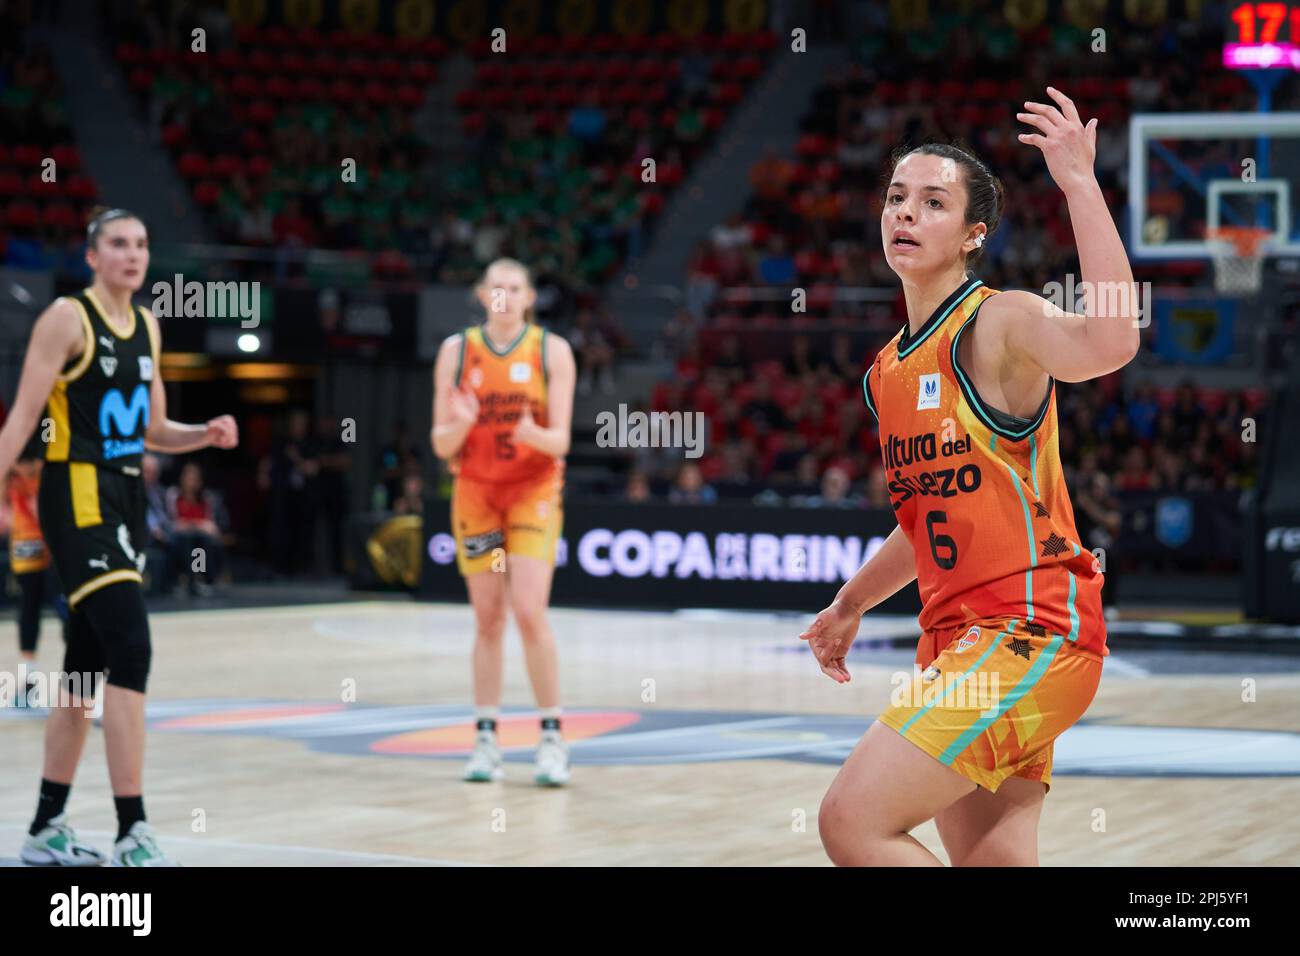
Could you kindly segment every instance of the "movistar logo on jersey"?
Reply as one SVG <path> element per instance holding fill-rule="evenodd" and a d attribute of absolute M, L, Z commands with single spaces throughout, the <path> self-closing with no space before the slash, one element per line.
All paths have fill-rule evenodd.
<path fill-rule="evenodd" d="M 99 413 L 99 425 L 102 438 L 105 460 L 142 453 L 144 449 L 144 437 L 133 437 L 142 433 L 149 423 L 149 388 L 143 384 L 138 384 L 132 392 L 128 403 L 119 389 L 109 389 L 101 401 Z"/>
<path fill-rule="evenodd" d="M 919 380 L 919 388 L 917 410 L 932 409 L 940 408 L 940 373 L 922 374 Z"/>

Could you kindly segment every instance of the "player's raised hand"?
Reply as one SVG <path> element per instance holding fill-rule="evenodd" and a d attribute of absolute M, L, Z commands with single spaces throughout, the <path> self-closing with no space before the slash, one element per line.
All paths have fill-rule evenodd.
<path fill-rule="evenodd" d="M 207 439 L 210 447 L 226 450 L 236 447 L 238 443 L 238 428 L 236 420 L 230 414 L 211 419 L 207 424 Z"/>
<path fill-rule="evenodd" d="M 530 404 L 525 403 L 521 415 L 514 432 L 514 438 L 517 442 L 528 444 L 537 426 L 532 414 Z"/>
<path fill-rule="evenodd" d="M 841 601 L 837 600 L 821 611 L 805 631 L 799 635 L 800 639 L 807 640 L 823 672 L 838 683 L 848 683 L 851 678 L 846 666 L 846 655 L 856 637 L 861 618 L 857 611 Z"/>
<path fill-rule="evenodd" d="M 1059 187 L 1066 190 L 1076 185 L 1095 181 L 1094 165 L 1095 161 L 1097 119 L 1092 119 L 1084 126 L 1073 102 L 1067 95 L 1049 86 L 1046 92 L 1056 101 L 1056 106 L 1034 102 L 1025 102 L 1024 112 L 1017 113 L 1017 119 L 1041 132 L 1019 134 L 1020 141 L 1037 147 L 1043 152 L 1049 171 Z"/>

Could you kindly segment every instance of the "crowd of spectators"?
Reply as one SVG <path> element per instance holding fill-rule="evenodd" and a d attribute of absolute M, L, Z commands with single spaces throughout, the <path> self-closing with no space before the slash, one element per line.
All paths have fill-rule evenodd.
<path fill-rule="evenodd" d="M 628 498 L 700 501 L 702 495 L 750 499 L 763 494 L 808 503 L 886 504 L 877 425 L 862 399 L 862 376 L 882 343 L 839 332 L 829 338 L 829 347 L 820 351 L 809 334 L 794 334 L 783 358 L 750 359 L 740 334 L 720 336 L 716 349 L 704 354 L 697 339 L 676 363 L 673 376 L 657 386 L 649 401 L 649 411 L 702 413 L 707 423 L 706 455 L 697 463 L 683 462 L 679 449 L 642 449 L 634 455 Z M 1198 389 L 1190 380 L 1166 391 L 1143 385 L 1124 390 L 1117 375 L 1082 383 L 1056 383 L 1059 451 L 1071 487 L 1099 489 L 1099 477 L 1108 485 L 1096 494 L 1147 490 L 1174 493 L 1242 490 L 1254 484 L 1258 450 L 1254 437 L 1264 392 Z"/>
<path fill-rule="evenodd" d="M 70 122 L 66 96 L 49 50 L 41 46 L 23 44 L 24 23 L 17 4 L 5 4 L 0 10 L 0 126 L 5 131 L 0 146 L 0 264 L 25 269 L 53 269 L 81 276 L 88 272 L 83 258 L 84 222 L 98 195 L 94 182 L 83 173 Z"/>

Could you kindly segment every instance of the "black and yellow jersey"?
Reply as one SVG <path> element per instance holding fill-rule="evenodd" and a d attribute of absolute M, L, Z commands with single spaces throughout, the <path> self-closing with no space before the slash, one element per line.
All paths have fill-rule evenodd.
<path fill-rule="evenodd" d="M 90 288 L 65 298 L 73 303 L 80 315 L 86 347 L 81 355 L 64 367 L 48 400 L 44 436 L 47 462 L 81 462 L 118 470 L 139 471 L 151 409 L 150 389 L 157 370 L 158 344 L 141 309 L 131 306 L 129 328 L 121 334 L 109 324 L 101 304 Z"/>

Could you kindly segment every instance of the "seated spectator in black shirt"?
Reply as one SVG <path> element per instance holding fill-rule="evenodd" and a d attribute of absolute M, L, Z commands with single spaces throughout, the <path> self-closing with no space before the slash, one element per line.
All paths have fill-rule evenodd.
<path fill-rule="evenodd" d="M 174 556 L 171 549 L 172 521 L 168 503 L 168 489 L 160 482 L 161 465 L 159 457 L 147 453 L 142 460 L 142 472 L 146 495 L 146 517 L 148 540 L 146 547 L 147 567 L 149 572 L 151 593 L 165 595 L 170 594 L 175 584 L 176 568 L 173 563 Z"/>

